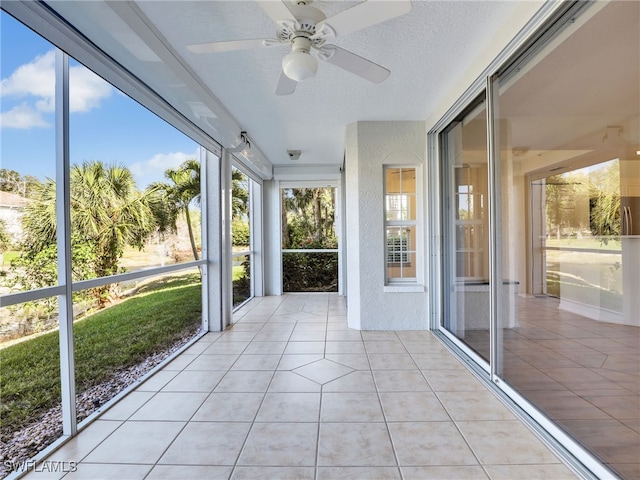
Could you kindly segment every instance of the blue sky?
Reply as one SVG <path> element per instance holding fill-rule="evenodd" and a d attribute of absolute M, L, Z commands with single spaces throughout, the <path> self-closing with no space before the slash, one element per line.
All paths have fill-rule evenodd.
<path fill-rule="evenodd" d="M 70 153 L 72 164 L 86 161 L 99 160 L 107 164 L 122 164 L 130 168 L 140 189 L 153 181 L 162 180 L 165 169 L 177 166 L 187 158 L 197 158 L 198 144 L 120 92 L 73 59 L 70 63 Z M 46 177 L 55 178 L 54 102 L 54 75 L 55 47 L 5 13 L 0 11 L 0 167 L 15 170 L 24 175 L 32 175 L 42 180 Z"/>

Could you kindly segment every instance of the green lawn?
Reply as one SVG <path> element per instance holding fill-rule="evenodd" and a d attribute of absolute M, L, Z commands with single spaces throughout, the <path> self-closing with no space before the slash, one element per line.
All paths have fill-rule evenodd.
<path fill-rule="evenodd" d="M 3 260 L 5 265 L 10 265 L 11 261 L 19 257 L 20 253 L 20 252 L 13 250 L 12 250 L 5 252 L 3 255 Z"/>
<path fill-rule="evenodd" d="M 165 349 L 190 332 L 195 332 L 201 323 L 201 287 L 199 275 L 191 273 L 154 281 L 142 286 L 134 297 L 92 315 L 74 324 L 74 340 L 76 371 L 76 393 L 108 380 L 114 373 L 141 362 L 150 355 Z M 60 401 L 60 377 L 58 332 L 55 331 L 0 350 L 0 421 L 2 437 L 27 425 Z"/>
<path fill-rule="evenodd" d="M 232 266 L 232 280 L 235 281 L 239 279 L 245 275 L 244 269 L 242 265 Z"/>

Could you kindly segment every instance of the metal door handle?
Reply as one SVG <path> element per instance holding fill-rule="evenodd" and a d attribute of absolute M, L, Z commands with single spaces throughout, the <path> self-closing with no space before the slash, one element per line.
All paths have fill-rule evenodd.
<path fill-rule="evenodd" d="M 627 206 L 623 206 L 623 229 L 622 234 L 625 235 L 631 235 L 633 230 L 631 212 L 631 208 Z"/>

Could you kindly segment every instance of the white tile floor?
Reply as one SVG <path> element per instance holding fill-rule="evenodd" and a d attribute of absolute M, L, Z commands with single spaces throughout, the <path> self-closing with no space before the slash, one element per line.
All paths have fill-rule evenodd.
<path fill-rule="evenodd" d="M 105 479 L 443 479 L 567 479 L 576 477 L 428 332 L 376 332 L 348 330 L 342 298 L 331 294 L 255 298 L 235 314 L 237 324 L 223 333 L 210 333 L 110 409 L 47 460 L 79 462 L 74 473 L 31 472 L 26 478 Z"/>

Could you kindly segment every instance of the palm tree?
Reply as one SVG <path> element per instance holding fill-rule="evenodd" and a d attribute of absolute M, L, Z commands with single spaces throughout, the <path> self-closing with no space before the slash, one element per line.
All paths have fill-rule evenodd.
<path fill-rule="evenodd" d="M 239 219 L 246 215 L 248 211 L 249 194 L 248 185 L 248 177 L 235 167 L 232 170 L 232 219 Z"/>
<path fill-rule="evenodd" d="M 193 201 L 200 203 L 200 162 L 194 159 L 187 159 L 176 169 L 169 169 L 165 170 L 165 177 L 172 183 L 155 182 L 147 189 L 156 195 L 156 207 L 158 198 L 164 200 L 164 208 L 154 208 L 154 214 L 160 227 L 161 232 L 169 226 L 175 231 L 177 218 L 180 213 L 184 213 L 193 255 L 195 260 L 199 259 L 189 208 Z"/>
<path fill-rule="evenodd" d="M 91 245 L 95 254 L 92 271 L 96 278 L 112 275 L 119 272 L 119 262 L 127 245 L 142 248 L 145 240 L 153 230 L 155 223 L 149 204 L 151 194 L 137 190 L 132 174 L 126 167 L 119 165 L 105 166 L 102 162 L 93 161 L 73 166 L 70 175 L 71 232 L 84 245 Z M 55 182 L 50 179 L 38 188 L 36 199 L 27 205 L 23 219 L 26 239 L 25 246 L 26 251 L 37 251 L 56 243 L 56 233 Z M 101 307 L 106 302 L 110 287 L 106 286 L 95 289 Z"/>
<path fill-rule="evenodd" d="M 332 244 L 335 235 L 333 231 L 334 215 L 334 189 L 330 187 L 322 187 L 318 188 L 292 188 L 284 190 L 282 196 L 282 228 L 283 248 L 300 248 L 301 242 L 305 244 L 314 244 L 317 248 L 318 244 Z"/>

